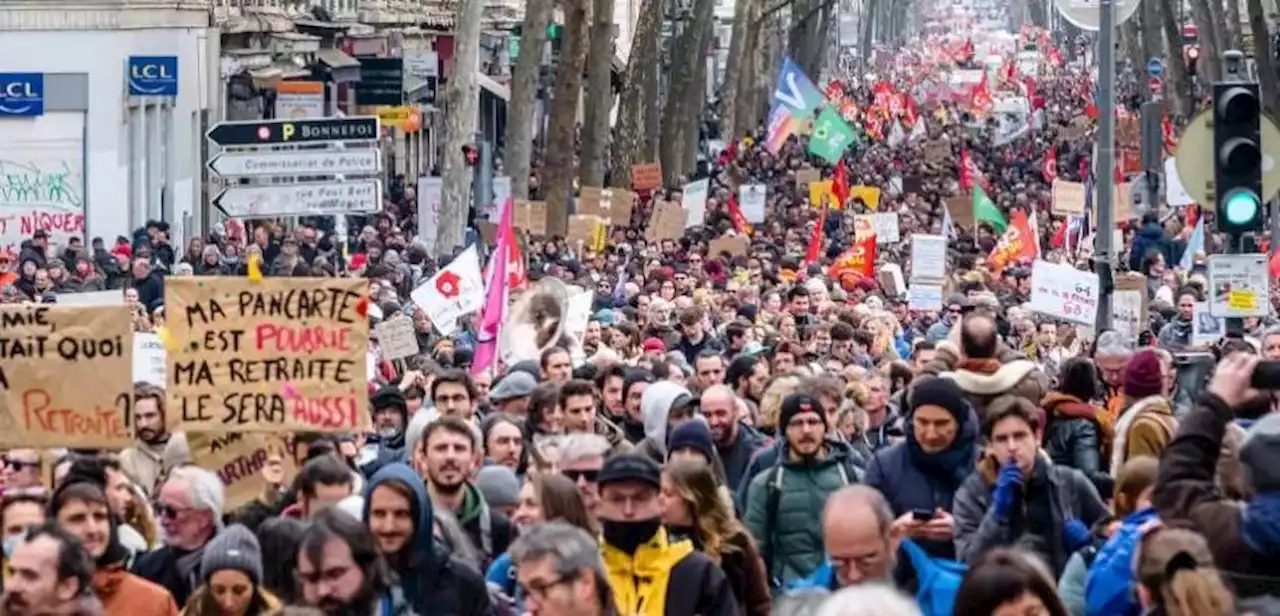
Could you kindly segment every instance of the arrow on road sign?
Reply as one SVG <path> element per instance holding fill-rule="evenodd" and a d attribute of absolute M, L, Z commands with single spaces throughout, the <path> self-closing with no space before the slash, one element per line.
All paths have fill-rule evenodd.
<path fill-rule="evenodd" d="M 380 126 L 377 117 L 337 117 L 320 119 L 223 122 L 210 128 L 205 136 L 219 146 L 238 146 L 355 141 L 372 141 L 380 138 Z"/>
<path fill-rule="evenodd" d="M 348 214 L 371 212 L 379 210 L 382 193 L 380 180 L 360 180 L 351 182 L 307 183 L 284 185 L 254 186 L 232 186 L 224 190 L 213 200 L 213 204 L 231 218 L 262 218 L 269 217 Z"/>
<path fill-rule="evenodd" d="M 219 176 L 232 177 L 348 175 L 375 174 L 380 171 L 381 158 L 377 149 L 348 149 L 332 151 L 299 151 L 220 153 L 208 162 L 208 169 Z"/>
<path fill-rule="evenodd" d="M 1156 58 L 1152 58 L 1147 63 L 1146 68 L 1148 76 L 1152 78 L 1158 78 L 1163 76 L 1164 70 L 1164 65 L 1162 61 Z"/>

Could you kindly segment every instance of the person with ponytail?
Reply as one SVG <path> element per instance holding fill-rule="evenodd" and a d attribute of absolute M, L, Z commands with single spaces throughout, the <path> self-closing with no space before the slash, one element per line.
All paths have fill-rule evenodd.
<path fill-rule="evenodd" d="M 1233 595 L 1214 566 L 1212 554 L 1204 537 L 1190 530 L 1162 527 L 1157 527 L 1144 536 L 1135 568 L 1139 599 L 1147 616 L 1227 616 L 1235 613 Z"/>

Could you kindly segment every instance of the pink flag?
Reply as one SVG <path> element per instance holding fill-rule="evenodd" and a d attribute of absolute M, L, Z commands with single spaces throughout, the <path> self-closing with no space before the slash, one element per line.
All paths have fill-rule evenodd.
<path fill-rule="evenodd" d="M 499 331 L 506 316 L 508 301 L 508 263 L 512 246 L 509 238 L 514 238 L 512 226 L 513 202 L 509 197 L 501 211 L 500 222 L 496 235 L 496 245 L 489 258 L 490 265 L 486 282 L 486 297 L 479 321 L 477 335 L 477 346 L 473 355 L 472 374 L 478 374 L 492 367 L 497 357 Z"/>

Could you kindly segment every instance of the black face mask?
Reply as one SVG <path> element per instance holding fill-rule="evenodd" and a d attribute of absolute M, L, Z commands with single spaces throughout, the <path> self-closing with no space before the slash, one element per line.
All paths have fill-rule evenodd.
<path fill-rule="evenodd" d="M 628 554 L 634 554 L 638 547 L 652 539 L 661 527 L 661 522 L 659 516 L 650 519 L 629 521 L 622 521 L 602 520 L 602 530 L 606 543 Z"/>

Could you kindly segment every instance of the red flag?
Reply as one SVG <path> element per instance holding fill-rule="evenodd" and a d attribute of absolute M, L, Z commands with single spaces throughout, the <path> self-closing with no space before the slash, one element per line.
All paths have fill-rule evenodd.
<path fill-rule="evenodd" d="M 832 191 L 839 200 L 839 207 L 843 208 L 848 201 L 851 192 L 845 164 L 842 158 L 838 163 L 833 178 Z"/>
<path fill-rule="evenodd" d="M 736 195 L 731 194 L 726 204 L 734 230 L 738 233 L 748 235 L 752 233 L 753 229 L 751 225 L 745 218 L 736 199 Z"/>
<path fill-rule="evenodd" d="M 1178 141 L 1176 133 L 1173 125 L 1166 112 L 1162 118 L 1162 129 L 1164 145 L 1167 154 L 1173 155 L 1176 151 Z"/>
<path fill-rule="evenodd" d="M 1054 248 L 1062 248 L 1066 242 L 1069 225 L 1064 221 L 1056 232 L 1051 240 L 1051 246 Z"/>
<path fill-rule="evenodd" d="M 826 217 L 829 207 L 829 200 L 823 198 L 823 206 L 820 212 L 819 218 L 812 232 L 807 249 L 803 264 L 805 268 L 819 261 L 821 257 L 822 247 Z"/>
<path fill-rule="evenodd" d="M 985 177 L 978 168 L 967 149 L 962 149 L 961 153 L 960 176 L 959 180 L 962 188 L 972 191 L 973 187 L 977 185 L 982 187 L 984 191 L 991 193 L 990 188 Z"/>
<path fill-rule="evenodd" d="M 1045 157 L 1042 166 L 1042 174 L 1046 183 L 1052 185 L 1058 176 L 1056 150 L 1051 147 Z"/>

